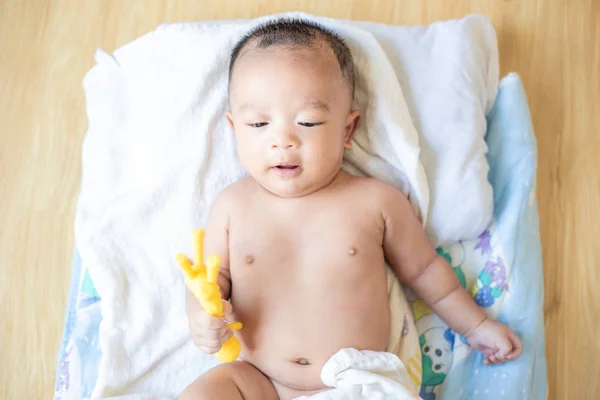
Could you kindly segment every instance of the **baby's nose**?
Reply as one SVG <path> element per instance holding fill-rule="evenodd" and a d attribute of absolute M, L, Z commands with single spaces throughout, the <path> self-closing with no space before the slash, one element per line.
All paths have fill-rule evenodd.
<path fill-rule="evenodd" d="M 271 146 L 272 149 L 281 149 L 292 150 L 298 148 L 299 144 L 298 138 L 295 134 L 291 133 L 281 133 L 276 135 L 273 139 Z"/>

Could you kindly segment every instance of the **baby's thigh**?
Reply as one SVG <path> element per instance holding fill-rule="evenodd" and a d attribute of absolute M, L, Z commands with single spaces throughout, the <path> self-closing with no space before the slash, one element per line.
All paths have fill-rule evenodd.
<path fill-rule="evenodd" d="M 242 361 L 238 361 L 233 363 L 220 365 L 206 372 L 190 385 L 186 388 L 179 398 L 181 400 L 233 400 L 237 399 L 244 400 L 278 400 L 278 396 L 272 383 L 265 375 L 256 368 L 250 364 Z"/>

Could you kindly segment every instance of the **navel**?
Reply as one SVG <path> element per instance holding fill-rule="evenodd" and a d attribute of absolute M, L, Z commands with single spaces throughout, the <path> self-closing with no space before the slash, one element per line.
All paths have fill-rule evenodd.
<path fill-rule="evenodd" d="M 304 365 L 310 365 L 310 361 L 308 359 L 304 358 L 299 358 L 295 360 L 294 361 L 294 362 L 300 365 L 306 366 Z"/>
<path fill-rule="evenodd" d="M 357 250 L 356 247 L 350 247 L 348 251 L 348 254 L 351 256 L 353 256 L 357 254 Z"/>
<path fill-rule="evenodd" d="M 254 261 L 254 257 L 251 255 L 246 255 L 244 260 L 247 265 L 248 263 L 248 265 L 253 263 Z"/>

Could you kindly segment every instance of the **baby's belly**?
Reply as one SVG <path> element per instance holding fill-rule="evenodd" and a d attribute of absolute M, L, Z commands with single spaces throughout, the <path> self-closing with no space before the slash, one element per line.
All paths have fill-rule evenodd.
<path fill-rule="evenodd" d="M 310 277 L 290 271 L 279 271 L 263 276 L 259 268 L 253 272 L 246 270 L 237 276 L 233 283 L 232 305 L 237 318 L 244 323 L 244 328 L 238 335 L 243 347 L 242 358 L 254 365 L 277 384 L 300 391 L 321 389 L 325 387 L 320 378 L 321 369 L 327 360 L 340 349 L 349 347 L 365 350 L 385 351 L 388 343 L 390 318 L 385 268 L 383 264 L 377 267 L 372 266 L 356 269 L 343 274 L 335 268 L 330 271 L 318 271 L 319 275 Z"/>

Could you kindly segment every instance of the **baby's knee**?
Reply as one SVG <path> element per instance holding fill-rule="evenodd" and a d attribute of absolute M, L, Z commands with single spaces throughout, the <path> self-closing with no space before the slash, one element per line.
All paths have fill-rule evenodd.
<path fill-rule="evenodd" d="M 179 400 L 208 400 L 221 398 L 236 399 L 242 397 L 232 397 L 228 394 L 237 392 L 232 369 L 228 364 L 224 364 L 215 367 L 207 371 L 187 387 L 180 395 Z"/>
<path fill-rule="evenodd" d="M 218 400 L 225 399 L 238 400 L 247 399 L 274 400 L 278 399 L 275 389 L 269 379 L 257 369 L 253 366 L 243 361 L 238 361 L 230 364 L 223 364 L 213 368 L 202 375 L 199 378 L 186 388 L 179 398 L 181 400 Z"/>

